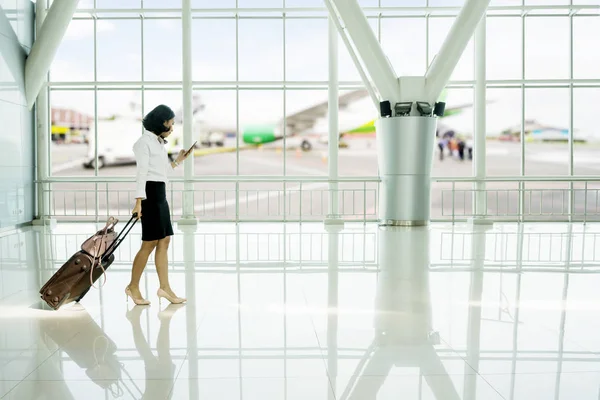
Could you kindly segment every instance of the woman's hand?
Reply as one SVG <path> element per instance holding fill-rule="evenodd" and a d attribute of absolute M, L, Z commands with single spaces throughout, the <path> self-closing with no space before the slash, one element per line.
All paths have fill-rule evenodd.
<path fill-rule="evenodd" d="M 193 148 L 188 152 L 186 152 L 186 151 L 182 149 L 179 153 L 176 159 L 176 162 L 179 164 L 185 160 L 186 159 L 187 159 L 193 149 Z"/>
<path fill-rule="evenodd" d="M 135 215 L 137 212 L 137 219 L 140 219 L 142 215 L 141 210 L 142 210 L 141 203 L 142 199 L 138 198 L 137 200 L 136 198 L 136 203 L 132 211 L 132 215 Z"/>

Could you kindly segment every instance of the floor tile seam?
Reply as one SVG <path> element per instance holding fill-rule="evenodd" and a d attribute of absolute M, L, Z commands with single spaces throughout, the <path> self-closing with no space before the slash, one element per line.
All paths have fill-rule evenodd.
<path fill-rule="evenodd" d="M 61 349 L 59 348 L 49 354 L 48 357 L 44 358 L 30 373 L 26 375 L 23 379 L 19 380 L 9 381 L 12 382 L 19 382 L 9 390 L 4 396 L 0 397 L 0 400 L 5 398 L 7 396 L 12 392 L 20 385 L 30 376 L 36 371 L 49 359 Z"/>
<path fill-rule="evenodd" d="M 189 355 L 189 347 L 186 350 L 185 356 L 182 360 L 181 364 L 180 364 L 173 381 L 171 388 L 169 392 L 169 398 L 171 398 L 173 394 L 173 391 L 178 380 L 181 372 L 186 361 L 188 361 Z M 209 311 L 205 310 L 202 314 L 202 316 L 200 320 L 197 324 L 195 331 L 196 339 L 198 335 L 201 327 Z M 225 276 L 219 276 L 218 283 L 220 284 L 215 284 L 209 294 L 207 298 L 211 298 L 210 296 L 215 292 L 220 285 Z M 194 277 L 196 275 L 194 272 Z"/>
<path fill-rule="evenodd" d="M 17 382 L 10 390 L 0 397 L 0 400 L 4 399 L 18 386 L 23 382 L 21 381 L 7 381 L 10 382 Z M 0 382 L 2 382 L 1 380 Z"/>
<path fill-rule="evenodd" d="M 16 385 L 0 399 L 0 400 L 9 394 L 16 388 L 25 381 L 33 374 L 52 357 L 66 345 L 72 341 L 75 337 L 82 333 L 80 329 L 78 332 L 73 335 L 61 346 L 59 346 L 40 362 L 38 364 L 33 370 L 22 379 L 17 382 L 20 382 Z M 82 327 L 83 328 L 89 325 L 94 322 L 94 318 L 90 318 L 90 321 L 86 322 Z"/>
<path fill-rule="evenodd" d="M 35 342 L 28 347 L 17 354 L 15 358 L 17 358 L 29 351 L 34 350 L 33 348 L 37 346 L 39 342 Z M 9 364 L 13 361 L 14 361 L 14 358 L 8 362 L 8 363 L 1 367 L 0 366 L 0 371 L 1 371 Z M 27 291 L 25 290 L 21 290 L 18 292 Z M 3 298 L 0 298 L 0 302 L 2 299 Z M 92 316 L 92 320 L 94 319 Z M 42 361 L 45 362 L 45 361 L 46 360 Z M 11 296 L 13 295 L 8 295 Z M 86 311 L 87 313 L 87 308 Z"/>
<path fill-rule="evenodd" d="M 24 349 L 18 353 L 15 357 L 9 361 L 4 365 L 1 368 L 0 366 L 0 371 L 1 373 L 4 369 L 6 367 L 16 359 L 20 357 L 25 353 L 29 351 L 34 350 L 32 349 L 38 345 L 38 343 L 36 342 L 35 342 L 28 347 L 29 348 Z"/>
<path fill-rule="evenodd" d="M 564 346 L 564 342 L 571 343 L 581 348 L 581 350 L 591 354 L 600 361 L 600 352 L 592 350 L 583 345 L 579 342 L 568 338 L 564 338 L 563 343 Z M 545 324 L 535 324 L 539 329 L 550 332 L 560 337 L 560 331 Z"/>
<path fill-rule="evenodd" d="M 529 372 L 514 372 L 516 373 L 508 372 L 499 372 L 481 373 L 481 375 L 490 376 L 511 376 L 526 375 L 530 376 L 535 375 L 546 375 L 550 374 L 555 375 L 559 373 L 562 375 L 589 374 L 593 373 L 594 374 L 600 374 L 600 369 L 595 371 L 551 371 Z"/>
<path fill-rule="evenodd" d="M 1 302 L 13 296 L 26 292 L 30 291 L 33 292 L 37 292 L 37 290 L 25 289 L 21 289 L 9 294 L 6 294 L 0 297 L 0 301 Z M 2 267 L 0 265 L 0 271 L 2 271 Z M 0 307 L 2 304 L 0 303 Z"/>
<path fill-rule="evenodd" d="M 491 384 L 487 379 L 468 362 L 466 358 L 462 357 L 450 344 L 443 339 L 440 339 L 443 343 L 462 359 L 465 364 L 474 372 L 474 375 L 476 375 L 481 379 L 494 391 L 499 395 L 502 399 L 507 400 L 499 391 L 496 387 Z"/>
<path fill-rule="evenodd" d="M 323 348 L 319 339 L 316 326 L 313 318 L 314 314 L 310 311 L 307 315 L 309 316 L 309 319 L 313 328 L 313 334 L 315 335 L 321 356 L 321 359 L 323 363 L 331 392 L 333 393 L 334 399 L 338 400 L 338 396 L 334 387 L 326 361 L 324 355 Z M 303 284 L 301 290 L 305 303 L 305 305 L 309 311 L 310 309 L 307 296 Z"/>

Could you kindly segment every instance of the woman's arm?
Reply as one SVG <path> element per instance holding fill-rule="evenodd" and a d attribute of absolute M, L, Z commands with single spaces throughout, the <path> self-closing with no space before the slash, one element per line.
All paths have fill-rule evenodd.
<path fill-rule="evenodd" d="M 136 161 L 136 188 L 135 192 L 136 204 L 134 207 L 133 213 L 138 213 L 138 218 L 141 217 L 141 201 L 146 198 L 145 189 L 149 165 L 150 154 L 148 146 L 142 142 L 138 142 L 134 145 L 133 149 Z"/>

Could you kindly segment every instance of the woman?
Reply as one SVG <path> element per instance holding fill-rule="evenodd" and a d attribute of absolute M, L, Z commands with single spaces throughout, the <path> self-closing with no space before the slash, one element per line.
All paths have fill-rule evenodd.
<path fill-rule="evenodd" d="M 168 154 L 164 146 L 167 137 L 172 133 L 175 114 L 170 108 L 164 105 L 159 105 L 149 113 L 143 120 L 145 131 L 140 139 L 133 146 L 137 166 L 136 185 L 136 202 L 132 212 L 141 220 L 142 228 L 142 245 L 134 259 L 130 284 L 125 288 L 126 295 L 132 299 L 136 305 L 147 305 L 151 302 L 142 297 L 139 287 L 140 278 L 146 266 L 148 258 L 156 248 L 155 263 L 160 285 L 156 295 L 160 298 L 164 298 L 175 305 L 185 302 L 186 298 L 179 298 L 171 289 L 168 278 L 168 248 L 173 231 L 170 219 L 170 213 L 166 195 L 167 173 L 169 169 L 174 169 L 189 156 L 189 152 L 181 150 L 174 162 L 169 162 Z"/>

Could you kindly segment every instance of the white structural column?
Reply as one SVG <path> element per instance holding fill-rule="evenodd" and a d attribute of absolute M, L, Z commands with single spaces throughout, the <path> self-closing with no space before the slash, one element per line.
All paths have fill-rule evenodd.
<path fill-rule="evenodd" d="M 49 175 L 48 150 L 48 141 L 50 136 L 49 129 L 48 107 L 49 97 L 47 88 L 45 85 L 47 78 L 47 71 L 42 75 L 43 79 L 42 84 L 43 89 L 39 93 L 37 100 L 36 116 L 37 152 L 36 156 L 37 166 L 37 177 L 38 181 L 44 181 L 48 179 Z M 38 196 L 38 205 L 37 218 L 34 222 L 34 224 L 44 225 L 50 210 L 50 196 L 48 190 L 48 184 L 44 183 L 37 184 Z M 46 16 L 46 1 L 39 0 L 36 4 L 36 36 L 39 36 Z"/>
<path fill-rule="evenodd" d="M 38 23 L 37 35 L 26 63 L 25 70 L 25 91 L 28 108 L 31 110 L 40 91 L 44 85 L 46 78 L 48 72 L 55 55 L 78 5 L 79 0 L 61 0 L 53 2 L 45 17 L 40 27 Z M 40 10 L 39 3 L 46 3 L 39 0 L 35 10 Z"/>
<path fill-rule="evenodd" d="M 486 185 L 483 181 L 486 177 L 486 69 L 486 19 L 484 16 L 479 23 L 476 30 L 474 39 L 475 49 L 474 59 L 475 65 L 475 75 L 474 128 L 474 151 L 473 173 L 477 181 L 475 184 L 475 195 L 473 203 L 475 218 L 479 220 L 487 214 L 486 189 Z"/>
<path fill-rule="evenodd" d="M 399 88 L 398 79 L 378 40 L 360 6 L 356 0 L 324 0 L 331 2 L 335 10 L 345 25 L 346 30 L 356 49 L 365 67 L 379 94 L 381 100 L 389 100 L 393 105 L 399 98 Z M 365 82 L 365 85 L 369 86 L 371 82 Z M 332 15 L 335 19 L 338 16 Z"/>
<path fill-rule="evenodd" d="M 340 237 L 343 227 L 339 225 L 330 226 L 326 226 L 328 242 L 328 310 L 337 310 L 339 298 L 339 247 Z M 338 373 L 338 354 L 339 316 L 337 312 L 329 312 L 327 319 L 327 346 L 328 352 L 327 363 L 329 378 L 333 387 L 335 387 Z M 328 399 L 334 399 L 332 391 L 328 390 Z"/>
<path fill-rule="evenodd" d="M 193 132 L 193 117 L 192 110 L 193 102 L 192 79 L 192 50 L 191 46 L 192 36 L 192 13 L 191 0 L 182 0 L 182 43 L 183 89 L 183 145 L 186 150 L 193 144 L 192 140 Z M 197 223 L 194 214 L 193 191 L 193 182 L 191 182 L 194 172 L 193 152 L 184 163 L 184 178 L 183 217 L 180 223 Z"/>
<path fill-rule="evenodd" d="M 374 86 L 371 83 L 356 53 L 353 48 L 349 38 L 345 33 L 345 31 L 340 22 L 334 7 L 329 0 L 325 0 L 326 6 L 334 24 L 340 35 L 360 76 L 365 85 L 367 91 L 373 102 L 374 106 L 378 109 L 379 105 L 379 98 Z"/>
<path fill-rule="evenodd" d="M 339 151 L 339 93 L 338 70 L 338 33 L 332 16 L 330 16 L 328 22 L 328 46 L 329 68 L 328 107 L 328 129 L 329 133 L 328 142 L 328 173 L 330 182 L 329 187 L 330 194 L 329 215 L 330 220 L 339 218 L 339 209 L 338 180 L 338 169 L 339 165 L 338 161 Z"/>
<path fill-rule="evenodd" d="M 483 15 L 484 15 L 491 0 L 466 0 L 465 5 L 463 6 L 441 48 L 436 57 L 435 57 L 425 75 L 426 81 L 426 88 L 429 102 L 434 103 L 439 97 L 450 78 L 458 62 Z"/>
<path fill-rule="evenodd" d="M 463 397 L 464 400 L 477 400 L 477 383 L 478 379 L 476 375 L 470 373 L 472 367 L 478 372 L 480 363 L 481 343 L 482 305 L 482 298 L 484 279 L 483 275 L 486 250 L 486 233 L 492 226 L 476 226 L 472 237 L 473 243 L 471 249 L 471 258 L 473 261 L 469 294 L 469 304 L 467 334 L 467 344 L 466 355 L 468 364 L 465 364 L 464 390 Z"/>
<path fill-rule="evenodd" d="M 185 273 L 185 285 L 186 289 L 185 296 L 188 300 L 188 304 L 196 304 L 197 298 L 196 275 L 196 246 L 195 237 L 196 239 L 197 226 L 193 225 L 185 225 L 178 227 L 183 234 L 183 250 Z M 198 350 L 197 327 L 197 312 L 195 307 L 186 306 L 186 346 L 189 354 L 197 354 Z M 199 366 L 198 357 L 190 357 L 187 367 L 190 380 L 188 383 L 189 399 L 195 399 L 199 398 L 199 394 L 198 379 L 191 379 L 198 376 Z"/>
<path fill-rule="evenodd" d="M 433 114 L 433 107 L 446 85 L 477 25 L 483 16 L 491 0 L 467 0 L 456 20 L 438 55 L 424 75 L 412 77 L 397 77 L 386 56 L 357 0 L 324 0 L 350 53 L 355 49 L 360 59 L 358 65 L 364 65 L 369 76 L 360 74 L 367 88 L 374 86 L 373 91 L 378 93 L 378 99 L 373 100 L 380 109 L 378 101 L 390 101 L 391 113 L 386 112 L 376 121 L 379 174 L 381 178 L 379 201 L 379 217 L 381 225 L 395 225 L 412 226 L 429 224 L 430 215 L 430 181 L 437 116 Z M 428 102 L 430 107 L 415 106 L 415 102 Z M 397 103 L 411 103 L 411 108 Z"/>

